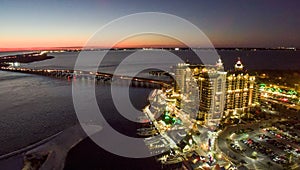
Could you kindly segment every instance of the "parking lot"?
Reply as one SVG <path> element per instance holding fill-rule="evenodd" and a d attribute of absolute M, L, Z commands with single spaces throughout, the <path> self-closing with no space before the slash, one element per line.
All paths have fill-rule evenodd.
<path fill-rule="evenodd" d="M 237 159 L 239 164 L 243 164 L 249 168 L 260 168 L 264 169 L 268 167 L 276 169 L 295 169 L 299 168 L 300 160 L 300 138 L 298 137 L 300 132 L 298 123 L 293 121 L 274 121 L 267 123 L 263 123 L 258 126 L 247 126 L 235 127 L 231 132 L 226 135 L 226 145 L 223 150 L 228 149 L 227 154 L 233 159 Z"/>

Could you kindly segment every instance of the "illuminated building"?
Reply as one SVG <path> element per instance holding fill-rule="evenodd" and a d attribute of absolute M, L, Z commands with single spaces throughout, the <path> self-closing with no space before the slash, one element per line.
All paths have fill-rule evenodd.
<path fill-rule="evenodd" d="M 194 74 L 194 76 L 197 80 L 199 89 L 199 101 L 200 103 L 199 108 L 198 119 L 203 120 L 204 124 L 210 126 L 217 125 L 222 117 L 224 111 L 225 103 L 226 78 L 227 73 L 223 71 L 223 65 L 221 60 L 219 59 L 216 65 L 207 65 L 193 69 L 196 71 L 201 70 L 198 74 Z"/>
<path fill-rule="evenodd" d="M 235 63 L 234 70 L 229 72 L 228 73 L 227 79 L 226 98 L 226 103 L 225 108 L 226 116 L 231 116 L 240 117 L 242 113 L 249 110 L 250 108 L 251 107 L 257 103 L 258 95 L 258 90 L 257 86 L 255 82 L 255 76 L 251 76 L 244 70 L 244 66 L 240 60 L 239 58 L 236 64 Z"/>
<path fill-rule="evenodd" d="M 217 125 L 222 117 L 224 111 L 225 103 L 226 77 L 227 73 L 222 70 L 224 70 L 222 61 L 219 59 L 215 65 L 198 65 L 178 64 L 175 70 L 175 77 L 176 81 L 175 86 L 175 92 L 183 94 L 190 96 L 190 100 L 199 102 L 198 105 L 198 110 L 193 112 L 197 112 L 196 119 L 202 120 L 204 124 L 209 126 L 213 125 Z M 187 102 L 186 106 L 190 106 L 189 110 L 192 110 L 193 105 L 189 105 L 191 104 Z M 185 99 L 180 102 L 185 103 Z M 195 94 L 197 91 L 197 95 Z M 196 84 L 193 83 L 196 82 Z"/>
<path fill-rule="evenodd" d="M 298 93 L 294 88 L 290 88 L 290 87 L 276 85 L 268 84 L 269 85 L 262 83 L 259 86 L 259 88 L 262 100 L 263 99 L 271 99 L 275 101 L 282 102 L 288 104 L 288 103 L 293 104 L 297 104 L 299 101 L 298 96 L 297 98 Z"/>
<path fill-rule="evenodd" d="M 234 70 L 227 72 L 223 71 L 224 69 L 222 61 L 219 59 L 215 65 L 200 65 L 178 64 L 175 70 L 175 76 L 176 80 L 175 87 L 175 92 L 182 94 L 185 96 L 190 96 L 190 100 L 196 101 L 196 96 L 199 101 L 199 109 L 197 115 L 198 119 L 204 122 L 204 124 L 211 125 L 216 124 L 225 112 L 225 117 L 234 117 L 239 118 L 252 107 L 258 103 L 259 96 L 258 85 L 256 84 L 255 77 L 250 75 L 246 72 L 240 58 L 234 66 Z M 187 102 L 186 98 L 182 98 L 180 102 L 181 106 L 183 105 L 193 107 L 195 107 Z M 198 90 L 199 96 L 191 95 Z M 194 87 L 193 82 L 197 82 L 197 88 Z"/>
<path fill-rule="evenodd" d="M 189 69 L 189 64 L 183 63 L 179 63 L 176 68 L 175 71 L 175 91 L 178 93 L 184 93 L 188 91 L 188 86 L 191 76 L 190 67 Z"/>
<path fill-rule="evenodd" d="M 177 102 L 177 106 L 181 109 L 191 114 L 193 114 L 193 117 L 197 115 L 194 114 L 196 114 L 199 103 L 196 102 L 199 100 L 198 87 L 196 80 L 193 78 L 192 71 L 189 64 L 183 63 L 179 63 L 175 68 L 175 89 L 174 89 L 176 93 L 181 94 L 181 98 Z"/>

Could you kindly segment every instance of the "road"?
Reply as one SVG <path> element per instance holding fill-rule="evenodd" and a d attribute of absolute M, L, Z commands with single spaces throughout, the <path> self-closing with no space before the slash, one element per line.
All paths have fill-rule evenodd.
<path fill-rule="evenodd" d="M 146 106 L 144 110 L 147 115 L 153 123 L 156 128 L 162 137 L 164 137 L 170 144 L 171 148 L 178 148 L 177 144 L 167 135 L 166 134 L 164 131 L 162 131 L 161 127 L 155 118 L 152 112 L 150 111 L 149 106 L 150 105 Z"/>

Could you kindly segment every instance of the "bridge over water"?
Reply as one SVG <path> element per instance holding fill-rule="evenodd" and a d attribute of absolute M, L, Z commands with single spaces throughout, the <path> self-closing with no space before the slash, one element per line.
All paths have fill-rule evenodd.
<path fill-rule="evenodd" d="M 75 79 L 85 79 L 94 81 L 97 83 L 109 83 L 115 85 L 129 85 L 134 87 L 153 88 L 159 89 L 160 88 L 170 88 L 172 83 L 173 82 L 170 82 L 145 78 L 139 77 L 135 77 L 120 75 L 115 75 L 108 73 L 96 72 L 92 72 L 76 70 L 70 70 L 48 69 L 32 69 L 28 68 L 10 67 L 0 67 L 0 70 L 5 71 L 18 72 L 23 73 L 40 75 L 58 78 L 70 80 Z"/>

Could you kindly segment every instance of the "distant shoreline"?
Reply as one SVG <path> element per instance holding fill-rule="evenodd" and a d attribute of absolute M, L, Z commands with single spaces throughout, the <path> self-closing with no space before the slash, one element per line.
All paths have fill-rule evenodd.
<path fill-rule="evenodd" d="M 16 63 L 14 62 L 23 63 L 29 63 L 39 61 L 47 60 L 48 59 L 52 59 L 56 57 L 52 56 L 48 56 L 47 53 L 39 54 L 41 53 L 31 53 L 27 54 L 24 54 L 12 55 L 0 57 L 0 67 L 6 67 L 10 65 L 9 63 Z"/>
<path fill-rule="evenodd" d="M 29 48 L 11 48 L 13 49 L 5 48 L 0 48 L 0 53 L 3 52 L 20 52 L 41 51 L 70 51 L 68 52 L 75 51 L 94 51 L 109 50 L 113 51 L 134 50 L 143 50 L 141 49 L 147 50 L 151 49 L 156 50 L 156 49 L 161 50 L 189 50 L 193 49 L 193 50 L 197 49 L 204 50 L 209 50 L 214 49 L 212 50 L 227 51 L 254 51 L 269 50 L 273 50 L 292 51 L 296 51 L 300 49 L 296 47 L 276 47 L 272 48 L 254 47 L 214 47 L 216 48 L 206 47 L 193 48 L 185 47 L 162 47 L 150 46 L 148 47 L 119 47 L 106 48 L 96 47 L 57 47 L 49 48 L 45 47 Z"/>

